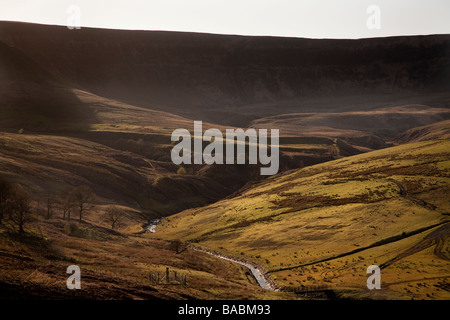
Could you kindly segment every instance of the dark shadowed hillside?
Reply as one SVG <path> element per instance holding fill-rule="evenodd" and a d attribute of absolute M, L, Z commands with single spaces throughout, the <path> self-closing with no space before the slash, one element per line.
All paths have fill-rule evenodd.
<path fill-rule="evenodd" d="M 56 77 L 42 67 L 31 58 L 32 54 L 25 54 L 20 50 L 0 42 L 0 97 L 1 101 L 0 110 L 0 126 L 4 129 L 28 128 L 27 129 L 45 128 L 49 129 L 56 124 L 61 125 L 77 122 L 92 122 L 93 112 L 82 103 L 70 88 L 59 83 Z"/>
<path fill-rule="evenodd" d="M 295 38 L 251 37 L 169 32 L 133 31 L 94 29 L 69 30 L 65 27 L 6 22 L 0 22 L 0 40 L 25 52 L 47 72 L 68 84 L 103 96 L 142 106 L 159 105 L 159 109 L 214 122 L 243 126 L 257 117 L 292 112 L 350 111 L 411 103 L 422 103 L 435 107 L 441 107 L 449 101 L 450 65 L 450 36 L 445 35 L 433 36 L 399 37 L 356 40 L 321 40 Z"/>

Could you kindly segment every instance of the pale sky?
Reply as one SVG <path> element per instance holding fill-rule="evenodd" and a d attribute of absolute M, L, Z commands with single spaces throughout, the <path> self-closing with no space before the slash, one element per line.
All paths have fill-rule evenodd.
<path fill-rule="evenodd" d="M 96 27 L 120 29 L 187 31 L 226 34 L 282 36 L 317 38 L 360 38 L 405 35 L 450 34 L 450 0 L 0 0 L 0 20 L 24 21 L 46 24 L 68 25 L 72 21 L 80 21 L 81 27 Z M 379 19 L 375 20 L 374 11 L 367 12 L 369 5 L 375 5 L 379 10 Z M 79 14 L 68 9 L 72 4 L 79 8 Z M 370 22 L 371 29 L 366 25 L 369 18 Z"/>

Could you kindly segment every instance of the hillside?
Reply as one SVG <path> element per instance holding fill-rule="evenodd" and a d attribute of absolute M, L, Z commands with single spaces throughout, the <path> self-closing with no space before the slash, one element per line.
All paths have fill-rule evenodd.
<path fill-rule="evenodd" d="M 176 212 L 183 209 L 203 205 L 218 200 L 225 194 L 231 192 L 226 186 L 222 185 L 210 178 L 202 176 L 177 174 L 177 166 L 166 162 L 151 161 L 144 157 L 134 153 L 113 149 L 100 144 L 75 138 L 45 135 L 12 134 L 0 133 L 0 173 L 4 176 L 31 189 L 35 198 L 43 199 L 50 195 L 57 198 L 62 190 L 72 186 L 81 185 L 88 185 L 100 198 L 102 204 L 119 203 L 143 212 L 139 218 L 135 218 L 134 224 L 141 224 L 152 218 Z M 177 201 L 170 201 L 173 197 Z"/>
<path fill-rule="evenodd" d="M 0 42 L 0 96 L 1 100 L 0 109 L 0 127 L 7 130 L 23 128 L 24 126 L 27 130 L 46 129 L 56 125 L 61 126 L 78 123 L 89 123 L 93 116 L 92 111 L 81 103 L 69 87 L 59 84 L 53 76 L 19 49 L 12 47 Z"/>
<path fill-rule="evenodd" d="M 70 31 L 65 26 L 51 26 L 0 21 L 0 41 L 21 51 L 64 85 L 88 91 L 97 95 L 139 106 L 154 108 L 185 116 L 228 125 L 245 126 L 253 119 L 282 113 L 368 110 L 395 105 L 419 103 L 435 107 L 445 106 L 449 102 L 450 64 L 450 39 L 448 35 L 379 38 L 356 40 L 341 40 L 232 36 L 175 32 L 133 31 L 84 28 Z"/>
<path fill-rule="evenodd" d="M 424 141 L 427 140 L 431 140 L 439 138 L 450 138 L 450 121 L 446 120 L 448 121 L 444 121 L 436 122 L 431 124 L 410 129 L 398 136 L 395 140 L 395 142 L 400 144 L 404 143 Z"/>
<path fill-rule="evenodd" d="M 45 67 L 34 60 L 33 52 L 24 52 L 16 48 L 0 42 L 0 95 L 1 99 L 0 110 L 1 117 L 0 128 L 8 130 L 16 130 L 22 127 L 29 131 L 36 132 L 54 132 L 63 133 L 85 131 L 92 129 L 98 131 L 101 127 L 102 131 L 122 131 L 146 133 L 156 132 L 160 134 L 170 134 L 173 129 L 189 125 L 193 122 L 188 119 L 165 112 L 141 108 L 118 101 L 93 94 L 87 91 L 78 89 L 62 81 Z"/>
<path fill-rule="evenodd" d="M 0 175 L 4 175 L 30 189 L 35 198 L 57 197 L 62 190 L 75 185 L 88 185 L 106 203 L 121 203 L 135 210 L 144 212 L 133 224 L 141 224 L 151 218 L 167 215 L 188 208 L 207 204 L 235 191 L 253 177 L 252 172 L 245 168 L 229 168 L 225 171 L 203 170 L 197 174 L 201 167 L 188 168 L 188 175 L 177 175 L 178 167 L 171 162 L 170 153 L 172 147 L 171 134 L 174 129 L 181 128 L 192 129 L 193 121 L 167 112 L 139 107 L 99 96 L 83 90 L 73 88 L 61 82 L 23 52 L 0 42 L 0 77 L 0 140 Z M 224 129 L 219 125 L 205 123 L 206 126 Z M 227 172 L 228 179 L 221 178 Z"/>
<path fill-rule="evenodd" d="M 87 91 L 72 87 L 36 62 L 33 55 L 0 42 L 0 68 L 5 71 L 0 79 L 0 129 L 12 134 L 1 136 L 9 141 L 8 148 L 1 150 L 0 156 L 10 163 L 14 163 L 16 167 L 12 168 L 0 163 L 0 173 L 7 173 L 13 179 L 32 189 L 36 196 L 59 193 L 58 189 L 81 183 L 91 185 L 94 190 L 99 190 L 106 202 L 126 201 L 127 205 L 155 216 L 168 215 L 187 208 L 206 204 L 217 200 L 237 190 L 249 181 L 260 178 L 255 166 L 234 166 L 220 167 L 186 166 L 188 176 L 176 176 L 178 167 L 171 163 L 170 152 L 173 145 L 170 137 L 173 130 L 179 128 L 193 129 L 193 120 L 155 109 L 139 107 L 93 94 Z M 313 141 L 293 141 L 283 140 L 281 170 L 318 163 L 350 154 L 360 153 L 343 143 L 331 139 L 320 139 Z M 39 151 L 39 157 L 28 158 L 28 151 L 21 147 L 35 144 L 37 139 L 39 147 L 30 148 Z M 151 174 L 136 175 L 136 168 L 152 165 L 153 170 Z M 117 172 L 111 171 L 118 160 L 120 165 L 128 168 L 117 177 Z M 226 130 L 223 126 L 204 122 L 205 129 L 210 127 Z M 33 177 L 21 176 L 22 168 L 29 172 L 33 167 Z M 43 159 L 54 154 L 58 156 L 42 164 Z M 77 176 L 72 180 L 60 178 L 71 175 Z M 10 142 L 16 138 L 18 149 Z M 64 162 L 64 170 L 60 168 L 60 162 Z M 105 181 L 111 181 L 107 186 L 101 184 Z M 17 131 L 27 135 L 16 136 Z M 33 134 L 46 134 L 39 138 Z M 109 154 L 113 154 L 113 159 L 109 158 Z M 59 184 L 53 182 L 63 180 Z"/>
<path fill-rule="evenodd" d="M 246 189 L 234 196 L 205 207 L 187 210 L 164 220 L 158 228 L 157 236 L 169 239 L 180 239 L 233 256 L 242 257 L 259 263 L 265 267 L 279 285 L 288 287 L 327 284 L 339 292 L 357 297 L 372 296 L 365 287 L 366 274 L 364 269 L 371 264 L 382 265 L 383 288 L 378 297 L 391 298 L 448 298 L 447 282 L 450 259 L 448 255 L 450 202 L 447 195 L 450 191 L 450 139 L 429 141 L 399 146 L 345 158 L 275 176 Z"/>
<path fill-rule="evenodd" d="M 348 41 L 226 36 L 169 32 L 151 32 L 93 29 L 86 28 L 75 31 L 62 27 L 0 21 L 0 68 L 4 71 L 0 80 L 0 128 L 9 132 L 41 133 L 73 137 L 99 143 L 117 150 L 135 153 L 155 161 L 170 162 L 170 133 L 177 128 L 192 128 L 193 119 L 214 120 L 206 126 L 223 129 L 222 123 L 261 128 L 279 128 L 281 135 L 281 171 L 315 164 L 389 146 L 392 139 L 407 129 L 449 119 L 446 107 L 448 61 L 446 53 L 448 40 L 446 36 L 410 37 Z M 189 173 L 210 177 L 234 191 L 255 178 L 252 168 L 214 168 L 190 167 Z M 372 60 L 370 65 L 380 67 L 380 62 L 387 73 L 375 75 L 367 69 L 365 56 L 370 49 L 378 52 L 381 60 Z M 415 103 L 427 99 L 428 105 L 394 106 L 406 97 Z M 304 56 L 306 51 L 313 53 L 307 64 L 301 59 L 286 59 L 287 53 Z M 272 98 L 262 98 L 251 91 L 271 91 Z M 282 82 L 272 86 L 260 80 L 269 78 Z M 307 73 L 313 67 L 322 71 L 320 75 Z M 395 82 L 389 70 L 399 68 Z M 411 55 L 407 58 L 398 54 L 404 51 Z M 409 74 L 397 82 L 403 71 Z M 383 89 L 388 82 L 392 84 L 387 90 Z M 191 79 L 204 79 L 203 84 Z M 366 78 L 370 85 L 358 80 Z M 259 57 L 250 62 L 250 57 Z"/>
<path fill-rule="evenodd" d="M 439 122 L 450 118 L 450 110 L 446 108 L 432 108 L 422 105 L 408 105 L 377 109 L 370 111 L 335 112 L 282 114 L 258 119 L 252 122 L 251 126 L 255 128 L 278 128 L 285 136 L 302 137 L 320 137 L 343 140 L 352 145 L 365 151 L 384 148 L 390 145 L 393 141 L 406 143 L 411 141 L 396 138 L 405 131 Z M 437 130 L 434 138 L 446 137 L 440 135 Z"/>
<path fill-rule="evenodd" d="M 70 299 L 85 300 L 105 300 L 204 299 L 296 299 L 291 294 L 275 295 L 260 288 L 255 282 L 247 269 L 232 263 L 211 257 L 203 253 L 189 249 L 178 252 L 170 242 L 147 239 L 140 235 L 135 235 L 118 232 L 87 222 L 70 224 L 59 218 L 48 220 L 40 218 L 27 228 L 27 234 L 20 236 L 0 224 L 0 256 L 1 260 L 0 279 L 0 299 L 5 300 L 25 299 L 40 300 Z M 81 268 L 81 290 L 67 290 L 66 281 L 69 276 L 66 272 L 68 266 L 75 264 Z M 163 281 L 155 282 L 151 277 L 163 276 L 166 272 L 169 267 L 170 282 Z"/>

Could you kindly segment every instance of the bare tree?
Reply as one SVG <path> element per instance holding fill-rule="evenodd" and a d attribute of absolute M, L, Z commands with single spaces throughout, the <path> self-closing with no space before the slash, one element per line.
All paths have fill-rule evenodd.
<path fill-rule="evenodd" d="M 169 248 L 174 251 L 178 254 L 186 250 L 187 249 L 186 244 L 181 241 L 182 240 L 176 239 L 172 241 L 171 242 Z"/>
<path fill-rule="evenodd" d="M 106 210 L 105 215 L 108 220 L 111 224 L 111 228 L 114 229 L 122 224 L 124 216 L 123 211 L 119 208 L 117 206 L 111 205 Z"/>
<path fill-rule="evenodd" d="M 50 194 L 48 194 L 46 200 L 46 210 L 45 219 L 51 219 L 53 216 L 53 206 L 55 201 L 54 200 Z"/>
<path fill-rule="evenodd" d="M 66 215 L 69 222 L 71 217 L 71 212 L 75 205 L 73 199 L 72 190 L 68 188 L 66 188 L 60 192 L 59 202 L 63 213 L 63 219 L 66 219 Z"/>
<path fill-rule="evenodd" d="M 9 214 L 9 220 L 13 225 L 17 227 L 20 234 L 24 233 L 24 226 L 33 220 L 31 209 L 30 200 L 30 196 L 27 190 L 19 186 L 14 186 L 13 190 L 7 202 L 7 206 Z"/>
<path fill-rule="evenodd" d="M 72 192 L 72 199 L 78 211 L 79 215 L 79 220 L 82 221 L 83 216 L 85 212 L 89 210 L 93 207 L 92 202 L 94 199 L 94 195 L 91 189 L 87 186 L 79 186 L 75 188 L 74 188 Z"/>
<path fill-rule="evenodd" d="M 12 190 L 12 183 L 4 177 L 0 177 L 0 224 L 2 224 L 2 220 L 7 217 L 4 216 L 7 214 L 7 201 L 9 198 L 11 194 Z"/>

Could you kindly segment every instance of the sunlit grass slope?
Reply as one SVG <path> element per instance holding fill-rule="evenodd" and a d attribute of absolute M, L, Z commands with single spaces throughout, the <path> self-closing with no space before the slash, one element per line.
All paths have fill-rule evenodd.
<path fill-rule="evenodd" d="M 358 155 L 286 173 L 266 180 L 232 197 L 202 208 L 188 210 L 164 220 L 159 229 L 158 236 L 172 239 L 177 238 L 232 255 L 246 258 L 262 264 L 281 286 L 296 286 L 328 283 L 341 288 L 366 289 L 366 267 L 372 264 L 380 265 L 388 263 L 383 269 L 385 289 L 398 298 L 439 298 L 448 295 L 447 279 L 450 275 L 450 266 L 448 252 L 448 214 L 450 207 L 450 139 L 409 144 Z M 400 255 L 421 242 L 426 243 L 406 254 Z M 337 275 L 333 270 L 341 270 Z M 423 280 L 430 277 L 435 280 Z"/>

